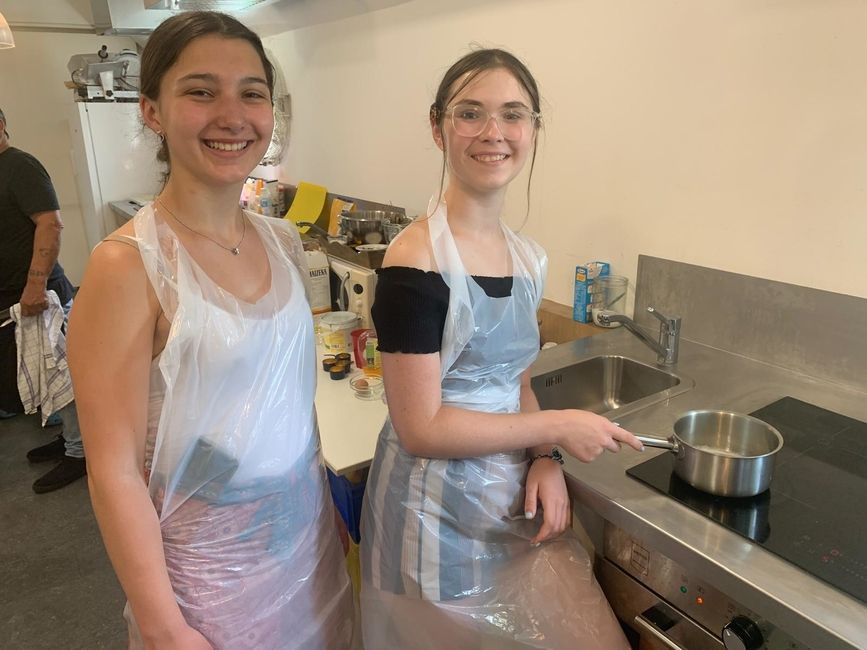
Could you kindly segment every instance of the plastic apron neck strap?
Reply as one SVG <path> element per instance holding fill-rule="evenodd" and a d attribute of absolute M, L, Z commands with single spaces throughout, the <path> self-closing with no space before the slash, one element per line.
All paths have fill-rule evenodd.
<path fill-rule="evenodd" d="M 178 243 L 170 228 L 157 216 L 152 204 L 141 209 L 135 216 L 133 220 L 135 237 L 146 273 L 166 317 L 171 321 L 178 307 Z"/>
<path fill-rule="evenodd" d="M 446 201 L 433 196 L 429 203 L 428 229 L 434 259 L 438 270 L 449 289 L 449 303 L 440 353 L 441 363 L 441 378 L 444 378 L 473 335 L 475 324 L 469 283 L 473 282 L 464 266 L 449 226 Z M 547 263 L 544 251 L 532 241 L 517 235 L 500 223 L 513 261 L 513 274 L 514 278 L 525 277 L 531 280 L 534 301 L 537 308 L 541 299 Z"/>
<path fill-rule="evenodd" d="M 442 199 L 437 202 L 431 214 L 430 207 L 437 198 L 433 197 L 429 206 L 428 227 L 432 250 L 437 269 L 449 289 L 449 300 L 440 353 L 441 367 L 441 379 L 444 378 L 472 336 L 474 329 L 474 319 L 468 284 L 469 278 L 461 259 L 448 224 L 446 203 Z"/>

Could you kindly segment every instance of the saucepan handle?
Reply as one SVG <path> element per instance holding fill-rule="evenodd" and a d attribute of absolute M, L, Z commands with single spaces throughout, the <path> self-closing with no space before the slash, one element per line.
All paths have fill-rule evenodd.
<path fill-rule="evenodd" d="M 643 444 L 650 447 L 662 448 L 677 452 L 678 448 L 677 442 L 672 439 L 661 438 L 659 437 L 636 434 L 636 438 Z"/>

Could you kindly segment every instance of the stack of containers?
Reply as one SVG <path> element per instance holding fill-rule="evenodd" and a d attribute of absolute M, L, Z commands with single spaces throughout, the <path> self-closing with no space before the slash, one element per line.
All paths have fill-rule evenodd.
<path fill-rule="evenodd" d="M 282 189 L 277 181 L 266 181 L 262 179 L 248 178 L 242 190 L 240 201 L 242 207 L 262 215 L 275 218 L 283 215 Z"/>

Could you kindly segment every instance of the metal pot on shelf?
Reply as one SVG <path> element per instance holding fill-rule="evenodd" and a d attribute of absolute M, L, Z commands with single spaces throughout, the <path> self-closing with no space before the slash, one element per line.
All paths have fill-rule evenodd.
<path fill-rule="evenodd" d="M 683 480 L 699 490 L 719 496 L 732 497 L 752 497 L 767 490 L 771 482 L 776 455 L 783 446 L 783 437 L 775 428 L 752 416 L 732 412 L 711 410 L 699 410 L 686 412 L 674 423 L 674 434 L 667 439 L 637 434 L 638 439 L 647 446 L 669 449 L 675 456 L 674 472 Z"/>
<path fill-rule="evenodd" d="M 397 219 L 391 220 L 383 225 L 386 243 L 390 243 L 404 228 L 413 222 L 413 218 L 405 215 L 400 215 Z"/>
<path fill-rule="evenodd" d="M 340 227 L 342 232 L 350 237 L 353 245 L 372 244 L 379 244 L 386 241 L 386 236 L 384 230 L 384 225 L 405 216 L 404 212 L 380 210 L 357 210 L 344 212 L 340 216 Z"/>

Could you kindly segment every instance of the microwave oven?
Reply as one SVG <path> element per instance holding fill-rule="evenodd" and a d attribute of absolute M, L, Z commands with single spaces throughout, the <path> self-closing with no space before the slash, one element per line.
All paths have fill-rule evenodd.
<path fill-rule="evenodd" d="M 377 277 L 374 270 L 353 264 L 329 255 L 332 309 L 342 311 L 354 312 L 360 317 L 360 328 L 374 328 L 371 312 L 371 308 L 374 300 Z"/>

